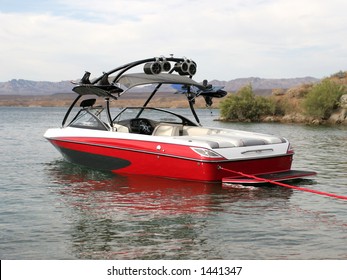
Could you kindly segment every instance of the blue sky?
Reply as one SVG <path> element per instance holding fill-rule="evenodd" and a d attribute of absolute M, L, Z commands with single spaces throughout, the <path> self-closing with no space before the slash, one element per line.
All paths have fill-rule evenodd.
<path fill-rule="evenodd" d="M 93 77 L 132 60 L 171 54 L 194 59 L 198 64 L 197 81 L 214 79 L 227 80 L 244 77 L 279 78 L 288 78 L 310 76 L 321 78 L 342 70 L 347 70 L 347 38 L 346 33 L 347 19 L 346 14 L 347 4 L 346 0 L 210 0 L 81 0 L 0 0 L 0 83 L 15 78 L 42 81 L 56 81 L 77 79 L 87 70 L 91 72 Z"/>

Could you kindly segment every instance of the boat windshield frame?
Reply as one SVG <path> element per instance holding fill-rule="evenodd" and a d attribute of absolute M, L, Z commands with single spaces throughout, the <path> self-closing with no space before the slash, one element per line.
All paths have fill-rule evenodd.
<path fill-rule="evenodd" d="M 101 114 L 104 110 L 105 109 L 101 106 L 96 106 L 98 107 L 92 107 L 84 108 L 80 109 L 76 115 L 71 121 L 68 125 L 68 127 L 81 128 L 86 129 L 101 130 L 105 131 L 109 130 L 109 126 L 101 119 Z"/>
<path fill-rule="evenodd" d="M 192 126 L 198 126 L 198 125 L 189 119 L 179 114 L 163 109 L 151 107 L 137 107 L 133 106 L 135 107 L 126 107 L 115 116 L 112 121 L 113 124 L 126 120 L 130 119 L 145 118 L 149 118 L 149 115 L 147 115 L 148 111 L 154 111 L 163 113 L 162 116 L 167 115 L 168 117 L 159 119 L 154 121 L 169 123 L 172 123 L 185 125 Z M 123 119 L 122 116 L 127 116 Z M 130 111 L 130 114 L 127 113 Z M 152 116 L 151 119 L 153 119 Z"/>

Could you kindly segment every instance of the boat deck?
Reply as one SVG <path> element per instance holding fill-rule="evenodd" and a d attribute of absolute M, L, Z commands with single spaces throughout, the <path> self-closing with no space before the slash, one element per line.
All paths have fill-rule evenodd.
<path fill-rule="evenodd" d="M 238 147 L 253 146 L 275 144 L 284 143 L 285 139 L 276 136 L 251 133 L 247 133 L 243 131 L 233 130 L 218 129 L 194 126 L 187 126 L 179 124 L 166 123 L 162 123 L 156 126 L 152 134 L 154 136 L 158 136 L 171 137 L 175 139 L 197 142 L 203 142 L 208 144 L 212 148 L 227 148 Z M 114 125 L 115 130 L 119 132 L 129 132 L 129 130 L 126 126 L 115 124 Z"/>

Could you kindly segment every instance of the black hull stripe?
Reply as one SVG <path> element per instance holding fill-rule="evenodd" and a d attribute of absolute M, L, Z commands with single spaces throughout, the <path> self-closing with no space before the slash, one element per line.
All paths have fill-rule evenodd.
<path fill-rule="evenodd" d="M 97 154 L 93 154 L 59 147 L 58 148 L 67 160 L 73 163 L 89 167 L 94 169 L 103 170 L 115 170 L 127 167 L 127 166 L 131 165 L 131 162 L 120 158 L 111 157 Z"/>

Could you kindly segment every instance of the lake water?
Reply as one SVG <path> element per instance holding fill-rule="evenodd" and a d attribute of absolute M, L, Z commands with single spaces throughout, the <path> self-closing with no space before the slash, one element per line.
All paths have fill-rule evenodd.
<path fill-rule="evenodd" d="M 347 259 L 347 201 L 271 186 L 252 189 L 225 189 L 219 184 L 199 184 L 169 180 L 118 176 L 79 167 L 65 162 L 57 151 L 42 136 L 47 128 L 59 126 L 65 113 L 65 108 L 4 108 L 0 109 L 1 156 L 0 169 L 0 259 Z M 319 173 L 315 178 L 291 182 L 296 185 L 347 196 L 347 127 L 314 126 L 282 124 L 241 124 L 223 123 L 212 121 L 219 116 L 217 111 L 201 110 L 203 125 L 227 127 L 276 134 L 290 139 L 295 149 L 294 168 L 313 170 Z"/>

